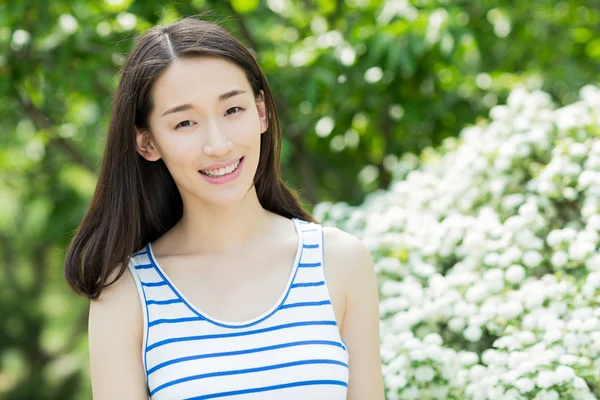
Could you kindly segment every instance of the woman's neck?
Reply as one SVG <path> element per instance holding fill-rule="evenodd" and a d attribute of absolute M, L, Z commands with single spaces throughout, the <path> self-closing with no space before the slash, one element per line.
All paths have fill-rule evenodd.
<path fill-rule="evenodd" d="M 184 254 L 197 253 L 236 253 L 246 248 L 257 240 L 263 234 L 268 232 L 270 224 L 273 220 L 273 215 L 261 206 L 254 188 L 252 188 L 241 202 L 228 206 L 195 204 L 191 201 L 184 201 L 184 209 L 182 218 L 171 231 L 166 234 L 169 238 L 165 241 L 170 253 Z"/>

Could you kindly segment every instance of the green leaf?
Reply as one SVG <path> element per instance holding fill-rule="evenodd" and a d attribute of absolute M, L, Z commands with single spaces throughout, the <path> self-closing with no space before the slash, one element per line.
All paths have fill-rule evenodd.
<path fill-rule="evenodd" d="M 245 14 L 253 11 L 257 8 L 260 3 L 259 0 L 232 0 L 231 5 L 235 11 L 241 14 Z"/>

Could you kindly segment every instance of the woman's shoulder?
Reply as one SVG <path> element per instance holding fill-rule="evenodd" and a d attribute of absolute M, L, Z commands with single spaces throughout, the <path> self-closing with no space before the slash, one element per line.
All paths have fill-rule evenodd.
<path fill-rule="evenodd" d="M 374 273 L 373 261 L 370 252 L 364 243 L 357 237 L 338 228 L 329 226 L 323 226 L 323 233 L 324 241 L 323 245 L 324 253 L 324 263 L 327 269 L 334 273 L 340 279 L 348 285 L 353 287 L 352 283 Z"/>
<path fill-rule="evenodd" d="M 111 275 L 108 282 L 114 282 L 103 289 L 99 297 L 91 301 L 89 313 L 88 328 L 88 336 L 90 368 L 94 397 L 114 398 L 117 392 L 131 399 L 138 399 L 147 398 L 144 373 L 142 360 L 143 326 L 143 318 L 135 282 L 131 273 L 126 266 L 121 276 L 114 280 L 121 268 L 120 264 Z"/>
<path fill-rule="evenodd" d="M 90 302 L 90 312 L 89 319 L 90 329 L 96 328 L 101 331 L 115 326 L 126 327 L 132 332 L 136 332 L 138 327 L 140 327 L 140 334 L 143 320 L 136 283 L 127 265 L 118 265 L 110 275 L 108 281 L 110 284 L 104 287 L 99 297 Z M 124 269 L 121 275 L 120 273 L 122 268 Z"/>

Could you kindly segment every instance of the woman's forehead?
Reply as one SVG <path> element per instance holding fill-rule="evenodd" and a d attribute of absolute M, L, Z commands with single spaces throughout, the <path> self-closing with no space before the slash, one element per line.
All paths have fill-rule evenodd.
<path fill-rule="evenodd" d="M 240 89 L 252 93 L 244 71 L 236 65 L 226 60 L 215 57 L 194 57 L 174 60 L 154 83 L 153 92 L 156 106 L 173 104 L 188 100 L 193 100 L 205 102 L 218 102 L 220 95 L 233 89 Z"/>

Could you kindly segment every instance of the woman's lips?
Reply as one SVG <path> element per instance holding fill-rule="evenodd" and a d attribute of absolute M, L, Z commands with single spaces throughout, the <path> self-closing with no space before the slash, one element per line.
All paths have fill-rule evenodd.
<path fill-rule="evenodd" d="M 244 161 L 244 157 L 242 157 L 236 169 L 230 173 L 219 177 L 211 176 L 205 174 L 199 171 L 199 174 L 210 183 L 215 184 L 223 184 L 228 183 L 235 180 L 241 173 L 243 167 Z"/>

